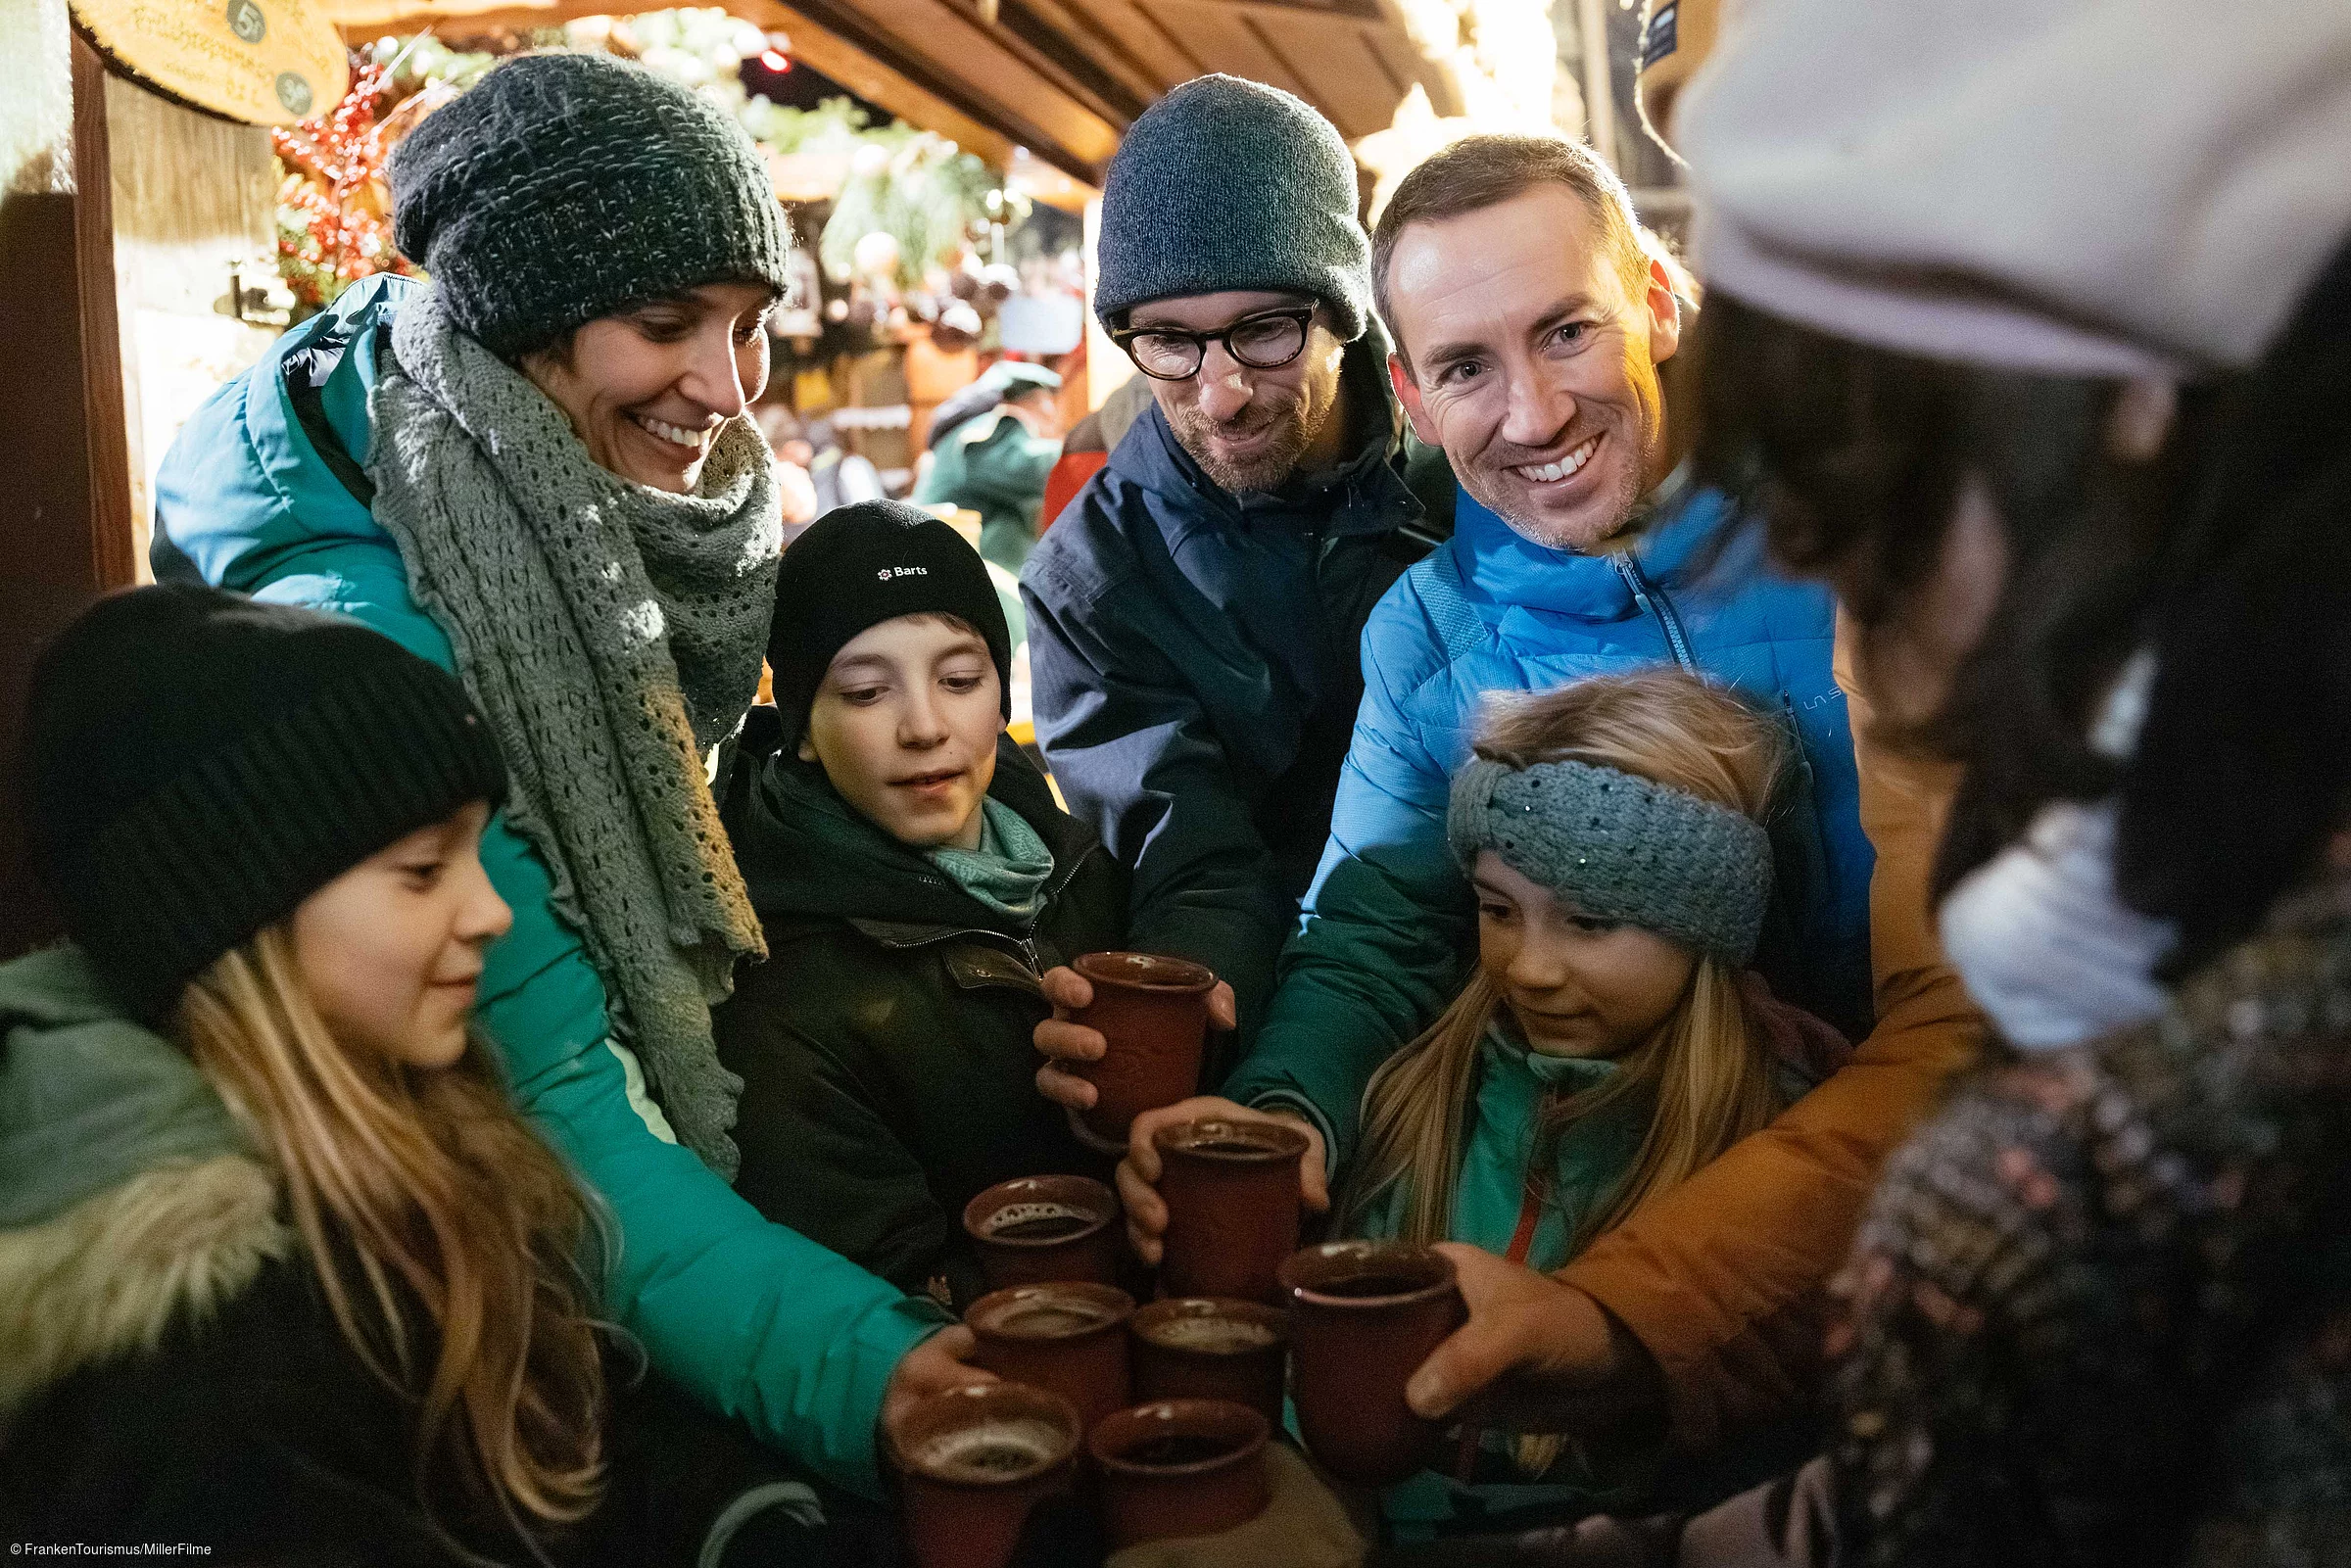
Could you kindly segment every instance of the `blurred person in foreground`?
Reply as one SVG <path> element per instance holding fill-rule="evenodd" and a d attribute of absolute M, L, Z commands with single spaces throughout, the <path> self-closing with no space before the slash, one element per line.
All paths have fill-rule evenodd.
<path fill-rule="evenodd" d="M 1966 768 L 1933 881 L 1944 946 L 1999 1036 L 1999 1059 L 1889 1163 L 1852 1257 L 1826 1452 L 1795 1475 L 1694 1519 L 1602 1522 L 1417 1560 L 1570 1564 L 2335 1563 L 2351 1531 L 2351 12 L 2315 0 L 2220 15 L 2183 0 L 1871 9 L 1797 0 L 1752 14 L 1677 111 L 1703 212 L 1699 251 L 1712 290 L 1703 340 L 1703 469 L 1753 488 L 1779 558 L 1833 582 L 1861 627 L 1860 671 L 1889 730 Z"/>

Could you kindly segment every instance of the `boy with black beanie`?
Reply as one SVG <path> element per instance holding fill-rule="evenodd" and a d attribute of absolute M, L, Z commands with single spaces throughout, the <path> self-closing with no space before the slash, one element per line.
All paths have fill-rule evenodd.
<path fill-rule="evenodd" d="M 876 501 L 840 508 L 819 519 L 785 554 L 769 649 L 776 707 L 754 710 L 721 813 L 769 942 L 769 960 L 745 969 L 715 1025 L 721 1059 L 745 1081 L 735 1136 L 744 1156 L 737 1189 L 764 1212 L 910 1291 L 929 1291 L 960 1309 L 985 1289 L 960 1221 L 963 1204 L 998 1180 L 1053 1172 L 1106 1176 L 1109 1161 L 1081 1147 L 1063 1113 L 1033 1092 L 1032 1029 L 1051 1013 L 1039 990 L 1041 973 L 1081 953 L 1125 945 L 1127 877 L 1087 830 L 1057 808 L 1048 784 L 1006 736 L 1011 648 L 1003 611 L 982 557 L 947 524 L 901 502 Z"/>

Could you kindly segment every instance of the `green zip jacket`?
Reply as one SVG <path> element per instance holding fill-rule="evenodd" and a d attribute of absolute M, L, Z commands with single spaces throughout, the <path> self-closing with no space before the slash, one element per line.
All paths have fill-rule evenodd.
<path fill-rule="evenodd" d="M 1528 1197 L 1539 1118 L 1547 1103 L 1602 1086 L 1620 1069 L 1609 1060 L 1550 1057 L 1531 1052 L 1497 1026 L 1482 1045 L 1472 1102 L 1464 1126 L 1448 1239 L 1472 1245 L 1500 1257 L 1510 1257 L 1522 1220 L 1534 1222 L 1520 1261 L 1546 1274 L 1567 1263 L 1575 1231 L 1628 1174 L 1638 1155 L 1653 1104 L 1648 1096 L 1631 1096 L 1570 1124 L 1557 1140 L 1545 1202 Z M 1500 1514 L 1525 1507 L 1579 1503 L 1599 1508 L 1637 1503 L 1641 1470 L 1655 1453 L 1634 1455 L 1625 1475 L 1601 1476 L 1570 1451 L 1540 1478 L 1513 1479 L 1509 1443 L 1499 1434 L 1483 1436 L 1473 1482 L 1466 1486 L 1432 1469 L 1387 1490 L 1382 1509 L 1406 1540 L 1463 1514 Z M 1390 1237 L 1399 1230 L 1407 1193 L 1398 1185 L 1380 1196 L 1353 1228 L 1366 1236 Z"/>
<path fill-rule="evenodd" d="M 639 1068 L 610 1042 L 603 987 L 578 933 L 552 910 L 551 874 L 537 851 L 500 816 L 484 834 L 480 856 L 494 885 L 515 914 L 511 931 L 489 951 L 475 1018 L 497 1046 L 518 1104 L 608 1207 L 620 1243 L 602 1289 L 613 1316 L 645 1343 L 654 1364 L 707 1406 L 744 1418 L 755 1432 L 838 1484 L 877 1497 L 876 1424 L 887 1382 L 902 1354 L 944 1321 L 940 1312 L 765 1217 L 672 1138 L 647 1099 Z M 184 425 L 158 472 L 155 563 L 158 580 L 201 580 L 265 600 L 354 616 L 448 671 L 456 668 L 450 638 L 414 601 L 400 550 L 355 493 L 373 433 L 370 400 L 386 327 L 416 283 L 384 275 L 349 288 L 330 309 L 283 336 L 252 371 L 219 389 Z"/>
<path fill-rule="evenodd" d="M 920 503 L 949 502 L 981 513 L 981 554 L 1008 571 L 1018 575 L 1034 544 L 1046 480 L 1062 450 L 1060 441 L 1036 438 L 1009 411 L 1001 408 L 978 415 L 954 430 L 938 444 L 932 466 L 913 498 Z"/>
<path fill-rule="evenodd" d="M 1054 861 L 1037 909 L 1026 919 L 1002 914 L 972 896 L 917 850 L 897 842 L 843 802 L 818 767 L 767 746 L 763 710 L 755 710 L 722 813 L 768 937 L 769 960 L 744 968 L 735 996 L 714 1018 L 720 1059 L 745 1081 L 736 1138 L 744 1159 L 738 1188 L 763 1211 L 912 1292 L 941 1277 L 958 1309 L 983 1292 L 981 1272 L 960 1221 L 964 1205 L 985 1187 L 1018 1176 L 1065 1172 L 1108 1179 L 1111 1162 L 1079 1144 L 1064 1114 L 1035 1091 L 1032 1030 L 1051 1011 L 1039 992 L 1041 973 L 1080 954 L 1124 945 L 1128 879 L 1090 832 L 1056 807 L 1045 781 L 1009 740 L 1000 740 L 991 799 L 1015 810 L 1043 840 Z"/>

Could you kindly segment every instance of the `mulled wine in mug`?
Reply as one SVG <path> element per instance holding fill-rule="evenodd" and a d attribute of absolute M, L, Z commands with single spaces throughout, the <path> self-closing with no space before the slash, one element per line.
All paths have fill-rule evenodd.
<path fill-rule="evenodd" d="M 1147 1402 L 1185 1399 L 1223 1400 L 1252 1407 L 1277 1426 L 1282 1417 L 1288 1337 L 1285 1313 L 1258 1302 L 1230 1299 L 1169 1299 L 1140 1307 L 1128 1323 L 1132 1341 L 1131 1380 L 1136 1399 Z"/>
<path fill-rule="evenodd" d="M 1239 1404 L 1219 1401 L 1179 1400 L 1154 1402 L 1118 1411 L 1095 1425 L 1086 1445 L 1100 1474 L 1104 1525 L 1114 1550 L 1151 1541 L 1218 1535 L 1258 1517 L 1271 1499 L 1264 1456 L 1271 1426 L 1262 1414 Z"/>
<path fill-rule="evenodd" d="M 1218 979 L 1207 967 L 1179 959 L 1137 952 L 1099 952 L 1079 956 L 1071 966 L 1090 983 L 1093 1001 L 1071 1014 L 1071 1022 L 1098 1030 L 1108 1047 L 1102 1059 L 1067 1065 L 1069 1070 L 1094 1084 L 1098 1098 L 1082 1118 L 1102 1138 L 1123 1142 L 1136 1115 L 1173 1104 L 1196 1092 L 1205 1048 L 1209 999 Z"/>
<path fill-rule="evenodd" d="M 1110 1286 L 1085 1281 L 1017 1286 L 979 1299 L 964 1315 L 978 1342 L 972 1361 L 1001 1378 L 1049 1390 L 1069 1400 L 1079 1412 L 1085 1431 L 1105 1415 L 1129 1403 L 1129 1351 L 1127 1324 L 1136 1307 L 1131 1297 Z"/>
<path fill-rule="evenodd" d="M 1209 1117 L 1159 1128 L 1152 1140 L 1162 1167 L 1159 1192 L 1168 1212 L 1159 1280 L 1168 1296 L 1238 1298 L 1275 1303 L 1283 1298 L 1276 1271 L 1299 1244 L 1302 1200 L 1299 1163 L 1311 1146 L 1304 1129 L 1292 1123 Z"/>
<path fill-rule="evenodd" d="M 1058 1395 L 1013 1382 L 959 1388 L 920 1400 L 892 1417 L 887 1435 L 899 1476 L 906 1538 L 917 1568 L 1000 1568 L 1011 1559 L 1031 1510 L 1045 1497 L 1071 1490 L 1082 1432 L 1079 1411 Z"/>
<path fill-rule="evenodd" d="M 1025 1284 L 1070 1281 L 1116 1282 L 1119 1254 L 1118 1202 L 1112 1190 L 1102 1182 L 1071 1174 L 1013 1179 L 985 1189 L 967 1204 L 962 1222 L 978 1248 L 980 1261 L 992 1291 Z"/>
<path fill-rule="evenodd" d="M 1432 1248 L 1392 1241 L 1356 1240 L 1322 1244 L 1296 1252 L 1279 1269 L 1288 1298 L 1293 1373 L 1292 1389 L 1302 1435 L 1313 1456 L 1342 1479 L 1363 1486 L 1389 1486 L 1416 1472 L 1433 1457 L 1441 1428 L 1412 1413 L 1404 1395 L 1408 1381 L 1434 1350 L 1468 1318 L 1451 1261 Z"/>

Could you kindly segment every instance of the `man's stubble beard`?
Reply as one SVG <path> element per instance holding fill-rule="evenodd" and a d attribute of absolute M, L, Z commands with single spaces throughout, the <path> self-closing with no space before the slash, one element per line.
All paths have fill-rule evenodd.
<path fill-rule="evenodd" d="M 1323 385 L 1301 385 L 1298 396 L 1276 417 L 1272 441 L 1263 452 L 1239 463 L 1219 455 L 1210 443 L 1214 427 L 1194 403 L 1185 403 L 1168 419 L 1179 443 L 1219 487 L 1230 494 L 1277 491 L 1293 477 L 1300 461 L 1331 420 L 1344 417 L 1339 389 L 1342 368 L 1334 362 Z"/>
<path fill-rule="evenodd" d="M 1596 529 L 1570 528 L 1519 518 L 1499 501 L 1508 494 L 1500 483 L 1488 484 L 1492 470 L 1474 471 L 1474 478 L 1463 478 L 1463 485 L 1478 501 L 1523 538 L 1545 547 L 1576 553 L 1594 553 L 1628 532 L 1648 488 L 1647 475 L 1655 449 L 1663 439 L 1663 387 L 1653 362 L 1645 375 L 1635 374 L 1636 396 L 1642 406 L 1637 438 L 1642 444 L 1632 462 L 1623 465 L 1599 515 L 1603 521 Z"/>
<path fill-rule="evenodd" d="M 1472 496 L 1521 537 L 1544 547 L 1575 553 L 1594 553 L 1628 531 L 1644 491 L 1644 462 L 1626 464 L 1600 515 L 1606 520 L 1596 531 L 1568 527 L 1518 517 L 1506 502 L 1512 498 L 1496 486 L 1466 484 Z"/>

